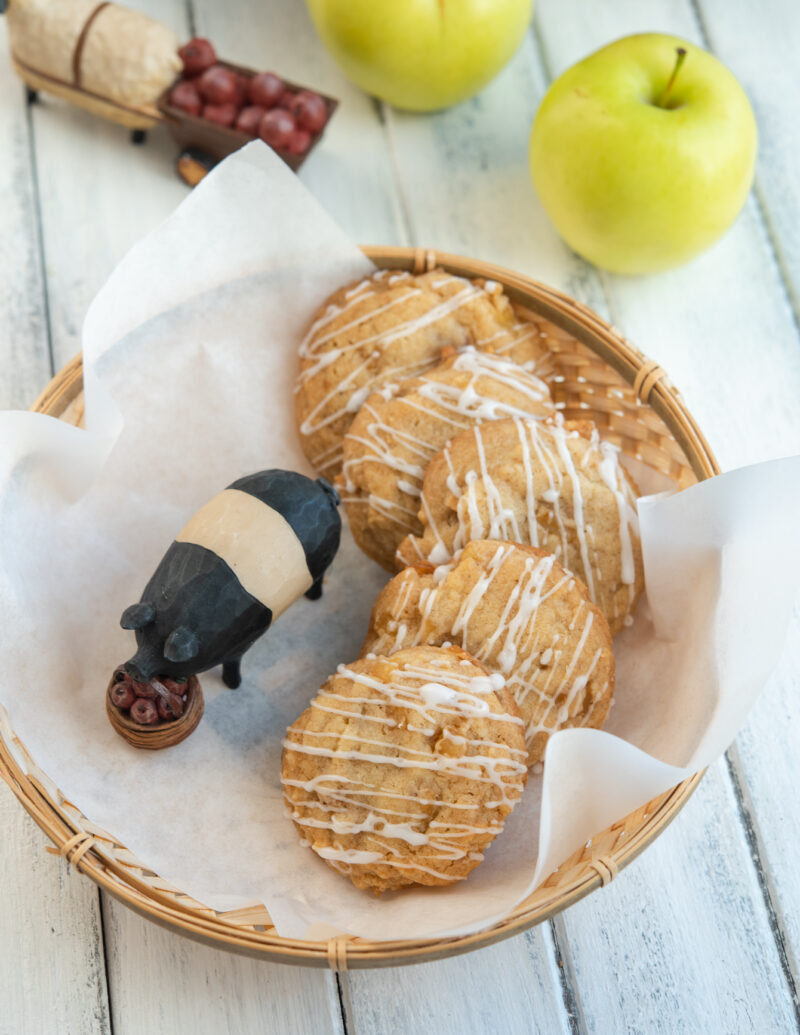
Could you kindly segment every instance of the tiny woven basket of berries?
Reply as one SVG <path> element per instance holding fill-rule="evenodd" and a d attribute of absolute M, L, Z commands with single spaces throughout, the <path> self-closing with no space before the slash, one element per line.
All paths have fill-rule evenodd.
<path fill-rule="evenodd" d="M 200 683 L 195 675 L 185 680 L 154 679 L 147 683 L 138 683 L 122 668 L 118 668 L 111 677 L 106 696 L 106 708 L 108 717 L 115 731 L 134 747 L 150 750 L 157 750 L 178 744 L 192 733 L 199 723 L 204 711 L 204 699 Z"/>

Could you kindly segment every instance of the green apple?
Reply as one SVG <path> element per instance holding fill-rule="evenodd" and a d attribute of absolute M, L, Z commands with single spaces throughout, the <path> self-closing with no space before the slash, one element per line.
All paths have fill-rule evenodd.
<path fill-rule="evenodd" d="M 419 111 L 441 109 L 467 99 L 482 89 L 506 64 L 520 44 L 531 17 L 533 0 L 306 0 L 319 36 L 350 79 L 364 90 L 400 108 Z"/>
<path fill-rule="evenodd" d="M 669 35 L 641 34 L 615 41 L 573 66 L 551 85 L 535 118 L 529 147 L 534 186 L 554 225 L 569 246 L 596 265 L 618 273 L 648 273 L 675 267 L 697 255 L 721 236 L 740 212 L 752 183 L 757 147 L 757 125 L 748 98 L 731 72 L 710 53 Z"/>

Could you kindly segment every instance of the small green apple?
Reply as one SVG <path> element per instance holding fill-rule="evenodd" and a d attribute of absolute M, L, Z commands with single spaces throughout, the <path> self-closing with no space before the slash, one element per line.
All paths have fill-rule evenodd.
<path fill-rule="evenodd" d="M 483 88 L 506 64 L 520 44 L 531 17 L 533 0 L 306 0 L 319 36 L 350 79 L 364 90 L 400 108 L 421 111 L 441 109 L 467 99 Z"/>
<path fill-rule="evenodd" d="M 680 39 L 658 33 L 628 36 L 607 46 L 570 68 L 551 85 L 535 118 L 529 147 L 534 186 L 554 225 L 569 246 L 596 265 L 618 273 L 650 273 L 681 265 L 711 245 L 735 221 L 752 183 L 757 147 L 757 125 L 748 98 L 731 72 L 711 54 Z"/>

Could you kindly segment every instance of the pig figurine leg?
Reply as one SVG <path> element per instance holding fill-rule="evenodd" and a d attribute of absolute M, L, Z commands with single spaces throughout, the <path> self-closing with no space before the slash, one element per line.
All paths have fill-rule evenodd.
<path fill-rule="evenodd" d="M 310 588 L 306 591 L 305 596 L 310 600 L 317 600 L 321 598 L 323 593 L 322 586 L 322 576 L 316 581 L 314 582 Z"/>
<path fill-rule="evenodd" d="M 223 660 L 222 679 L 226 686 L 232 689 L 238 688 L 241 683 L 241 656 Z"/>

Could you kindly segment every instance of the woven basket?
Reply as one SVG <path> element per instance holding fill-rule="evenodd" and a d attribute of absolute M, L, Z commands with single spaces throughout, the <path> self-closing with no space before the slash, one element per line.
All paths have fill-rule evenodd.
<path fill-rule="evenodd" d="M 52 848 L 121 902 L 148 918 L 207 944 L 267 960 L 334 968 L 338 970 L 407 964 L 451 956 L 499 941 L 545 920 L 609 881 L 632 860 L 677 816 L 703 776 L 699 773 L 609 827 L 562 864 L 529 898 L 491 929 L 460 938 L 376 942 L 344 937 L 313 943 L 278 936 L 264 907 L 219 913 L 194 900 L 162 880 L 106 831 L 98 828 L 37 769 L 0 708 L 0 771 L 20 801 L 57 847 Z M 639 352 L 587 307 L 551 288 L 490 264 L 422 249 L 365 248 L 367 255 L 380 267 L 421 272 L 438 265 L 455 274 L 492 279 L 502 284 L 521 316 L 552 322 L 543 326 L 559 372 L 553 389 L 556 402 L 567 418 L 592 418 L 605 438 L 685 486 L 717 474 L 719 469 L 705 439 L 662 369 Z M 81 362 L 78 356 L 59 373 L 34 404 L 33 409 L 78 424 L 82 419 Z"/>

